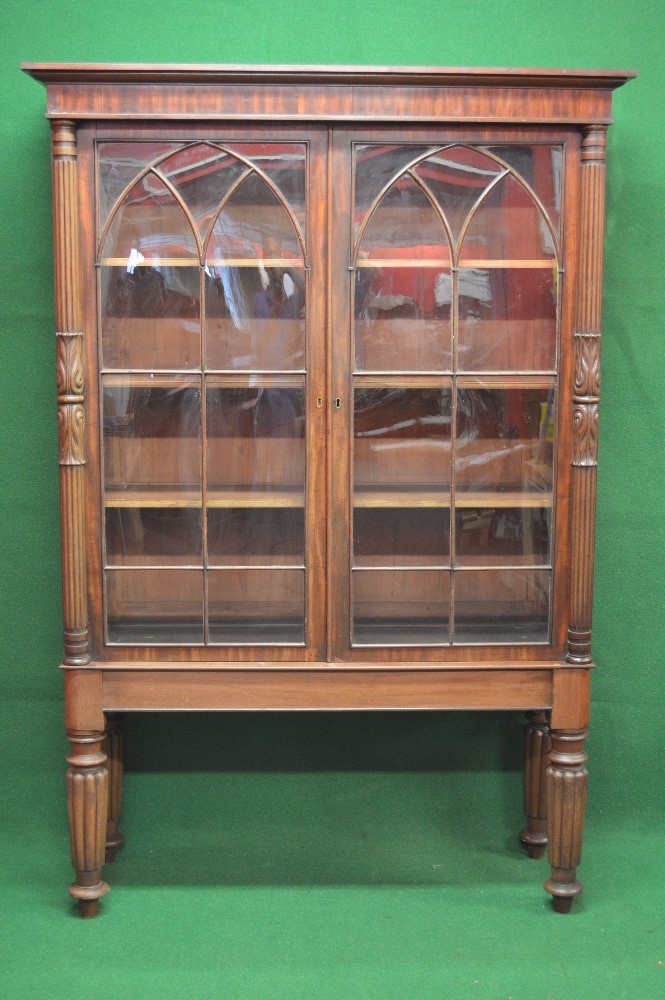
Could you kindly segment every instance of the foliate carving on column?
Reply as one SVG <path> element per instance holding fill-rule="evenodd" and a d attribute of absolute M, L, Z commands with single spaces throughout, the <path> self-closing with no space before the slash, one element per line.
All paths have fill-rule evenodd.
<path fill-rule="evenodd" d="M 68 803 L 72 864 L 76 873 L 76 879 L 70 888 L 70 894 L 80 902 L 81 916 L 93 916 L 97 911 L 99 898 L 108 892 L 108 885 L 100 878 L 105 852 L 108 789 L 107 784 L 106 754 L 101 750 L 104 733 L 68 731 L 67 736 L 71 745 L 71 753 L 66 759 L 70 766 L 67 775 Z"/>
<path fill-rule="evenodd" d="M 580 467 L 597 467 L 598 443 L 599 413 L 598 404 L 582 403 L 575 403 L 573 410 L 573 466 Z"/>
<path fill-rule="evenodd" d="M 85 442 L 84 373 L 82 345 L 80 292 L 78 181 L 76 129 L 72 121 L 53 121 L 52 126 L 52 156 L 53 178 L 56 324 L 56 375 L 58 399 L 58 427 L 62 520 L 63 604 L 65 650 L 65 664 L 80 665 L 89 661 L 87 622 L 87 593 L 85 556 L 84 487 Z"/>
<path fill-rule="evenodd" d="M 595 520 L 596 474 L 598 451 L 600 374 L 600 353 L 604 220 L 606 127 L 593 125 L 585 130 L 581 146 L 581 186 L 578 290 L 576 305 L 574 374 L 572 416 L 573 426 L 572 449 L 572 543 L 570 619 L 566 660 L 570 662 L 585 663 L 591 660 L 591 630 Z"/>
<path fill-rule="evenodd" d="M 59 460 L 61 466 L 80 466 L 85 465 L 84 447 L 84 410 L 81 404 L 59 405 L 58 412 Z"/>
<path fill-rule="evenodd" d="M 545 883 L 545 889 L 553 895 L 556 908 L 563 912 L 569 911 L 572 898 L 582 892 L 583 887 L 576 877 L 576 870 L 581 858 L 583 832 L 588 780 L 586 767 L 587 755 L 584 749 L 587 730 L 553 731 L 547 774 L 548 808 L 549 857 L 553 875 Z"/>

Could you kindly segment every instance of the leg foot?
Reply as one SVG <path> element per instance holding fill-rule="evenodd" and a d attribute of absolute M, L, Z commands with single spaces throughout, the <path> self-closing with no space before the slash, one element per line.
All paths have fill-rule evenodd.
<path fill-rule="evenodd" d="M 544 711 L 532 711 L 527 713 L 527 724 L 525 728 L 524 749 L 524 807 L 527 823 L 519 836 L 530 858 L 538 859 L 543 857 L 547 843 L 547 803 L 546 772 L 550 747 L 549 724 L 549 714 Z"/>
<path fill-rule="evenodd" d="M 75 881 L 70 888 L 70 894 L 79 901 L 81 916 L 93 916 L 97 911 L 99 898 L 108 891 L 108 887 L 101 877 L 101 870 L 104 861 L 108 794 L 107 783 L 106 754 L 102 751 L 103 732 L 67 731 L 72 753 L 66 758 L 70 766 L 67 774 L 68 804 L 72 862 L 76 875 Z"/>
<path fill-rule="evenodd" d="M 557 912 L 565 913 L 570 911 L 573 898 L 583 892 L 583 886 L 576 878 L 576 870 L 581 858 L 581 853 L 588 778 L 585 765 L 587 758 L 584 747 L 587 730 L 560 730 L 551 732 L 552 747 L 549 757 L 550 761 L 547 772 L 548 805 L 549 858 L 552 868 L 552 875 L 545 883 L 545 888 L 553 897 L 553 905 Z"/>
<path fill-rule="evenodd" d="M 106 736 L 104 742 L 104 750 L 107 755 L 108 785 L 108 808 L 105 853 L 105 862 L 110 863 L 115 860 L 117 848 L 125 842 L 124 836 L 118 827 L 122 807 L 123 764 L 123 739 L 121 721 L 121 716 L 108 714 L 106 718 Z"/>

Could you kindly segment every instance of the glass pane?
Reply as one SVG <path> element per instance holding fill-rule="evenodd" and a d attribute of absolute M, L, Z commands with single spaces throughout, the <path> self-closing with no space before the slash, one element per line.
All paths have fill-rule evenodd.
<path fill-rule="evenodd" d="M 223 509 L 234 508 L 302 508 L 304 504 L 305 460 L 304 377 L 297 380 L 298 386 L 260 386 L 252 388 L 229 387 L 217 384 L 208 384 L 207 407 L 207 506 Z"/>
<path fill-rule="evenodd" d="M 365 567 L 423 567 L 448 565 L 450 561 L 450 533 L 449 510 L 438 507 L 423 508 L 410 506 L 391 506 L 367 508 L 355 506 L 353 518 L 354 536 L 353 540 L 354 566 Z"/>
<path fill-rule="evenodd" d="M 155 173 L 148 172 L 128 193 L 113 218 L 102 247 L 101 264 L 120 265 L 133 269 L 141 267 L 179 266 L 199 263 L 199 255 L 193 230 L 182 208 L 163 182 Z"/>
<path fill-rule="evenodd" d="M 469 212 L 489 183 L 504 169 L 494 161 L 477 150 L 462 146 L 458 146 L 445 149 L 421 162 L 414 172 L 422 178 L 436 198 L 443 211 L 452 233 L 454 239 L 457 239 Z"/>
<path fill-rule="evenodd" d="M 101 332 L 103 363 L 106 368 L 155 370 L 172 369 L 198 369 L 201 361 L 201 341 L 199 311 L 199 267 L 146 267 L 101 267 Z"/>
<path fill-rule="evenodd" d="M 208 506 L 207 525 L 208 564 L 245 566 L 250 565 L 302 565 L 304 561 L 304 507 L 268 508 L 231 507 L 219 508 Z"/>
<path fill-rule="evenodd" d="M 103 383 L 103 428 L 105 501 L 115 506 L 182 507 L 201 505 L 201 421 L 200 390 L 198 385 L 169 382 L 155 378 L 150 388 L 137 379 L 120 381 L 120 376 L 107 376 Z"/>
<path fill-rule="evenodd" d="M 371 493 L 393 486 L 413 493 L 421 489 L 427 491 L 438 488 L 440 492 L 448 493 L 450 481 L 450 446 L 451 388 L 418 388 L 398 387 L 376 388 L 355 388 L 354 401 L 354 482 L 356 491 Z"/>
<path fill-rule="evenodd" d="M 210 222 L 220 202 L 236 181 L 248 170 L 247 166 L 219 148 L 206 144 L 198 144 L 182 149 L 159 164 L 158 169 L 178 191 L 192 215 L 202 240 L 204 239 Z"/>
<path fill-rule="evenodd" d="M 559 145 L 554 146 L 545 144 L 532 146 L 515 145 L 511 146 L 493 146 L 487 148 L 506 162 L 529 184 L 541 201 L 558 234 L 560 226 L 562 184 L 563 148 Z M 550 236 L 543 231 L 543 236 L 546 242 Z"/>
<path fill-rule="evenodd" d="M 543 267 L 475 269 L 459 268 L 458 368 L 463 371 L 500 370 L 553 370 L 556 363 L 558 272 L 552 265 Z"/>
<path fill-rule="evenodd" d="M 158 159 L 177 147 L 175 143 L 169 142 L 111 142 L 98 143 L 99 232 L 101 232 L 109 213 L 123 192 L 142 170 Z"/>
<path fill-rule="evenodd" d="M 451 388 L 363 388 L 354 389 L 354 565 L 414 565 L 447 563 L 449 549 L 450 464 L 450 428 Z"/>
<path fill-rule="evenodd" d="M 236 260 L 256 262 L 261 261 L 268 267 L 268 261 L 287 259 L 302 264 L 302 250 L 293 221 L 276 195 L 258 174 L 252 173 L 242 182 L 229 199 L 215 222 L 207 249 L 207 260 L 209 268 L 232 264 Z"/>
<path fill-rule="evenodd" d="M 455 479 L 457 492 L 494 492 L 551 495 L 552 481 L 554 425 L 554 382 L 545 381 L 539 385 L 494 388 L 487 384 L 457 389 L 457 435 L 455 455 Z"/>
<path fill-rule="evenodd" d="M 547 642 L 549 631 L 550 570 L 504 570 L 462 571 L 455 571 L 455 616 L 454 643 L 506 643 Z"/>
<path fill-rule="evenodd" d="M 455 452 L 456 512 L 456 565 L 498 564 L 548 564 L 550 559 L 555 399 L 553 380 L 544 380 L 535 385 L 509 383 L 501 388 L 480 384 L 457 389 L 457 436 Z"/>
<path fill-rule="evenodd" d="M 410 177 L 398 180 L 383 198 L 373 214 L 363 235 L 356 264 L 355 295 L 355 353 L 357 370 L 442 370 L 451 367 L 451 340 L 450 323 L 451 301 L 450 252 L 443 225 L 427 197 Z"/>
<path fill-rule="evenodd" d="M 267 643 L 304 644 L 305 575 L 303 570 L 209 570 L 208 578 L 209 643 L 261 645 Z"/>
<path fill-rule="evenodd" d="M 202 565 L 202 548 L 201 509 L 194 507 L 110 507 L 107 500 L 105 516 L 106 538 L 106 560 L 108 565 Z"/>
<path fill-rule="evenodd" d="M 385 194 L 373 213 L 363 233 L 359 249 L 362 261 L 393 260 L 437 262 L 443 260 L 447 266 L 450 262 L 450 251 L 443 223 L 426 195 L 411 177 L 404 176 L 399 178 Z"/>
<path fill-rule="evenodd" d="M 384 144 L 372 144 L 356 146 L 355 171 L 355 182 L 354 243 L 362 223 L 370 207 L 386 185 L 410 163 L 427 154 L 428 146 L 409 144 L 402 145 Z"/>
<path fill-rule="evenodd" d="M 106 594 L 108 639 L 109 643 L 132 644 L 186 644 L 203 643 L 203 572 L 196 570 L 133 569 L 128 570 L 107 570 L 106 575 Z"/>
<path fill-rule="evenodd" d="M 463 240 L 461 251 L 461 263 L 477 260 L 551 260 L 555 255 L 551 236 L 541 211 L 523 186 L 511 175 L 507 175 L 494 186 L 474 213 Z"/>
<path fill-rule="evenodd" d="M 305 273 L 302 267 L 215 267 L 206 268 L 206 361 L 208 369 L 281 371 L 302 370 L 305 366 Z"/>
<path fill-rule="evenodd" d="M 357 267 L 355 285 L 355 364 L 358 371 L 444 371 L 452 369 L 452 357 L 450 315 L 451 309 L 451 281 L 449 268 L 429 269 L 391 265 L 383 267 Z"/>
<path fill-rule="evenodd" d="M 456 513 L 456 564 L 461 566 L 488 565 L 548 565 L 550 560 L 551 507 L 502 507 L 497 505 L 485 507 L 458 507 Z"/>
<path fill-rule="evenodd" d="M 393 570 L 357 570 L 352 573 L 353 631 L 353 645 L 413 645 L 449 643 L 449 632 L 450 574 L 446 572 Z"/>
<path fill-rule="evenodd" d="M 267 175 L 285 199 L 296 218 L 303 235 L 306 236 L 306 148 L 304 144 L 291 143 L 259 142 L 237 143 L 233 142 L 228 148 L 249 160 Z"/>

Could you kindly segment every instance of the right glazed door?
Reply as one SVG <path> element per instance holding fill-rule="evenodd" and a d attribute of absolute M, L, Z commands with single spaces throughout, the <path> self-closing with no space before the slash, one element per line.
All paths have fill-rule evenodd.
<path fill-rule="evenodd" d="M 336 195 L 333 249 L 333 385 L 339 413 L 333 412 L 333 572 L 341 583 L 333 630 L 336 655 L 352 659 L 442 659 L 442 647 L 518 647 L 517 656 L 533 646 L 536 657 L 553 644 L 553 579 L 556 522 L 555 482 L 562 275 L 562 143 L 542 139 L 524 144 L 449 140 L 395 141 L 393 134 L 338 134 L 332 155 Z"/>

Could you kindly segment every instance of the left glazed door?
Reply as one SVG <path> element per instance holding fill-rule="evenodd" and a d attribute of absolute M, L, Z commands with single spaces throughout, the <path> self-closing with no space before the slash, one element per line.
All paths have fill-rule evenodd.
<path fill-rule="evenodd" d="M 100 578 L 103 598 L 98 637 L 110 655 L 142 657 L 141 647 L 159 647 L 165 658 L 184 647 L 200 659 L 268 658 L 299 661 L 325 658 L 324 639 L 325 462 L 325 248 L 324 243 L 325 137 L 317 133 L 283 134 L 206 132 L 185 143 L 172 134 L 98 134 L 90 146 L 95 172 L 95 296 L 98 438 L 101 472 L 98 511 L 101 542 Z"/>

